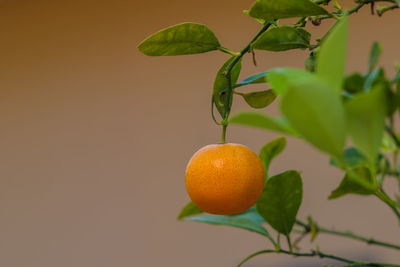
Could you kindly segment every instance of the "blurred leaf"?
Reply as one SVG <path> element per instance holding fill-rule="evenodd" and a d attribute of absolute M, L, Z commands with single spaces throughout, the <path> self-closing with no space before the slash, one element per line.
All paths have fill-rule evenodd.
<path fill-rule="evenodd" d="M 265 32 L 252 44 L 252 48 L 255 49 L 273 51 L 282 51 L 286 50 L 299 48 L 304 49 L 309 46 L 310 38 L 310 34 L 306 31 L 302 29 L 298 29 L 288 26 L 284 25 L 271 28 Z"/>
<path fill-rule="evenodd" d="M 178 220 L 182 220 L 183 218 L 199 214 L 203 213 L 203 211 L 199 208 L 191 201 L 190 202 L 186 204 L 184 208 L 183 208 L 178 216 Z"/>
<path fill-rule="evenodd" d="M 280 1 L 272 0 L 257 0 L 250 9 L 249 14 L 252 18 L 262 19 L 266 21 L 271 21 L 276 19 L 298 17 L 305 17 L 319 15 L 325 15 L 329 14 L 326 10 L 309 0 L 278 0 Z"/>
<path fill-rule="evenodd" d="M 246 78 L 239 83 L 235 85 L 235 88 L 251 84 L 264 83 L 268 82 L 266 80 L 266 79 L 268 72 L 260 72 L 262 73 L 257 73 L 250 76 Z"/>
<path fill-rule="evenodd" d="M 369 169 L 363 166 L 360 166 L 348 172 L 343 179 L 340 184 L 331 194 L 327 199 L 333 199 L 338 198 L 344 195 L 349 194 L 369 195 L 374 193 L 377 188 L 377 184 L 375 179 L 372 175 Z"/>
<path fill-rule="evenodd" d="M 193 54 L 201 53 L 216 50 L 220 46 L 219 42 L 213 32 L 205 25 L 194 23 L 182 23 L 164 29 L 150 36 L 139 44 L 138 49 L 144 54 L 150 56 L 169 56 Z"/>
<path fill-rule="evenodd" d="M 234 114 L 230 118 L 229 123 L 237 124 L 265 129 L 283 133 L 287 134 L 296 135 L 296 133 L 291 127 L 287 121 L 283 118 L 278 118 L 270 117 L 264 114 L 256 112 L 245 111 Z"/>
<path fill-rule="evenodd" d="M 387 103 L 386 96 L 382 87 L 377 87 L 367 93 L 359 93 L 345 103 L 345 107 L 348 120 L 348 130 L 356 148 L 368 158 L 369 162 L 374 164 L 381 144 L 384 130 L 386 111 Z"/>
<path fill-rule="evenodd" d="M 306 59 L 305 63 L 305 67 L 307 71 L 311 72 L 315 72 L 316 58 L 314 55 L 314 53 L 310 53 L 312 54 Z"/>
<path fill-rule="evenodd" d="M 278 138 L 273 140 L 264 145 L 261 149 L 259 153 L 259 157 L 261 160 L 263 164 L 265 172 L 266 178 L 268 178 L 268 172 L 271 161 L 283 151 L 286 145 L 286 138 L 284 137 L 280 137 Z"/>
<path fill-rule="evenodd" d="M 396 74 L 392 81 L 391 82 L 393 83 L 400 82 L 400 69 L 399 69 Z"/>
<path fill-rule="evenodd" d="M 393 116 L 394 112 L 398 109 L 399 106 L 400 96 L 397 92 L 393 92 L 391 88 L 389 83 L 383 84 L 381 84 L 385 87 L 385 91 L 387 102 L 387 116 L 389 117 Z"/>
<path fill-rule="evenodd" d="M 362 91 L 364 87 L 365 79 L 361 74 L 357 73 L 353 73 L 345 77 L 344 82 L 344 90 L 352 94 Z"/>
<path fill-rule="evenodd" d="M 276 68 L 270 71 L 269 71 L 267 79 L 268 82 L 279 95 L 284 95 L 287 91 L 291 83 L 295 83 L 293 82 L 296 81 L 303 79 L 313 79 L 314 75 L 313 74 L 303 70 L 291 68 Z"/>
<path fill-rule="evenodd" d="M 367 77 L 364 84 L 364 91 L 369 92 L 372 88 L 374 86 L 379 83 L 385 83 L 385 84 L 389 83 L 385 76 L 385 73 L 383 69 L 379 67 L 369 75 Z"/>
<path fill-rule="evenodd" d="M 379 42 L 374 42 L 371 49 L 370 53 L 369 62 L 368 73 L 371 73 L 372 71 L 376 66 L 378 62 L 380 56 L 382 52 L 382 47 Z"/>
<path fill-rule="evenodd" d="M 289 170 L 269 178 L 264 188 L 264 190 L 256 205 L 258 213 L 276 230 L 282 234 L 289 235 L 295 222 L 296 216 L 302 200 L 302 181 L 298 171 Z"/>
<path fill-rule="evenodd" d="M 380 150 L 381 151 L 384 153 L 392 153 L 396 151 L 397 149 L 396 143 L 393 140 L 389 135 L 385 134 L 384 133 Z"/>
<path fill-rule="evenodd" d="M 337 93 L 341 93 L 342 86 L 343 76 L 345 68 L 345 64 L 347 45 L 347 34 L 348 30 L 347 21 L 347 17 L 343 17 L 334 27 L 330 32 L 328 36 L 323 40 L 320 50 L 318 54 L 316 65 L 316 71 L 317 75 L 326 81 Z"/>
<path fill-rule="evenodd" d="M 226 61 L 217 73 L 214 83 L 213 90 L 213 99 L 216 107 L 222 118 L 225 118 L 227 111 L 232 103 L 232 98 L 233 94 L 231 95 L 231 99 L 228 99 L 229 95 L 228 93 L 229 87 L 228 78 L 222 75 L 226 70 L 229 65 L 236 57 L 232 57 Z M 239 61 L 233 68 L 231 72 L 231 84 L 232 88 L 237 81 L 241 70 L 241 61 Z"/>
<path fill-rule="evenodd" d="M 288 86 L 288 91 L 283 97 L 281 103 L 281 110 L 292 126 L 303 138 L 321 150 L 328 153 L 333 156 L 341 158 L 345 141 L 345 115 L 340 96 L 327 84 L 311 74 L 307 74 L 307 79 L 293 79 Z"/>
<path fill-rule="evenodd" d="M 368 163 L 368 159 L 354 147 L 349 147 L 351 148 L 347 148 L 344 152 L 344 161 L 345 165 L 344 167 L 341 161 L 340 163 L 337 159 L 333 158 L 331 160 L 331 164 L 340 168 L 344 170 L 348 169 L 349 168 L 354 168 L 363 165 L 367 165 Z"/>
<path fill-rule="evenodd" d="M 264 108 L 271 104 L 275 99 L 277 97 L 276 93 L 272 90 L 270 88 L 270 90 L 255 92 L 248 93 L 244 94 L 240 94 L 250 106 L 257 109 Z"/>
<path fill-rule="evenodd" d="M 258 233 L 267 237 L 271 238 L 268 232 L 262 225 L 264 221 L 262 217 L 253 209 L 252 210 L 239 214 L 235 215 L 206 215 L 190 217 L 186 217 L 184 220 L 190 221 L 201 222 L 210 224 L 219 225 L 230 226 L 247 230 Z"/>

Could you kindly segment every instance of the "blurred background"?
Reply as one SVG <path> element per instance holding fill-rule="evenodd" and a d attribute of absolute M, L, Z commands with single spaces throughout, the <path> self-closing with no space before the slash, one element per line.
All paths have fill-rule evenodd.
<path fill-rule="evenodd" d="M 253 233 L 237 229 L 176 221 L 176 215 L 189 200 L 184 185 L 185 166 L 192 154 L 202 146 L 220 141 L 220 128 L 213 124 L 209 111 L 211 91 L 216 72 L 228 56 L 218 52 L 190 56 L 151 58 L 138 53 L 136 46 L 147 36 L 163 28 L 180 22 L 191 21 L 206 24 L 214 31 L 223 45 L 234 50 L 240 50 L 258 30 L 260 25 L 241 12 L 251 6 L 252 0 L 239 1 L 181 0 L 160 1 L 22 0 L 0 0 L 0 266 L 11 267 L 192 266 L 233 266 L 250 253 L 270 247 L 266 239 Z M 399 243 L 400 237 L 399 225 L 390 209 L 373 197 L 347 196 L 330 202 L 326 198 L 344 174 L 329 165 L 329 159 L 300 141 L 289 138 L 287 150 L 270 166 L 275 173 L 289 168 L 301 171 L 304 181 L 304 199 L 298 215 L 304 220 L 309 213 L 321 226 L 351 229 L 361 234 Z M 383 17 L 371 16 L 368 7 L 350 18 L 348 71 L 366 71 L 368 53 L 373 40 L 379 40 L 385 49 L 380 63 L 393 73 L 392 63 L 399 60 L 399 11 L 387 12 Z M 324 252 L 365 260 L 400 262 L 400 254 L 393 250 L 370 246 L 359 242 L 321 235 L 316 242 Z M 279 66 L 301 67 L 309 52 L 300 50 L 278 53 L 257 51 L 258 67 L 253 66 L 250 55 L 245 58 L 241 78 Z M 278 134 L 231 125 L 228 129 L 228 141 L 246 144 L 255 151 Z M 284 255 L 260 255 L 245 266 L 322 266 L 323 261 L 316 259 L 294 259 Z M 315 38 L 321 37 L 333 23 L 325 20 L 320 27 L 307 26 Z M 234 111 L 247 108 L 239 97 L 234 103 Z M 304 248 L 314 247 L 307 238 L 301 243 Z M 389 193 L 396 189 L 396 183 L 388 181 Z M 276 104 L 264 111 L 276 115 Z M 353 6 L 352 1 L 340 1 L 345 8 Z M 264 84 L 249 89 L 265 89 Z"/>

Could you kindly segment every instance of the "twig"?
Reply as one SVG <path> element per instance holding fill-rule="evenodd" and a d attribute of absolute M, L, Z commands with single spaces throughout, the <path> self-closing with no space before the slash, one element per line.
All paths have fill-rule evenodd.
<path fill-rule="evenodd" d="M 365 243 L 373 245 L 377 245 L 386 247 L 400 250 L 400 245 L 392 244 L 387 242 L 376 240 L 372 238 L 368 238 L 354 233 L 350 231 L 340 231 L 326 228 L 318 226 L 314 221 L 316 228 L 317 233 L 325 233 L 349 238 L 365 242 Z M 303 227 L 304 229 L 304 233 L 310 233 L 311 231 L 311 226 L 299 220 L 296 220 L 296 224 Z"/>
<path fill-rule="evenodd" d="M 250 255 L 240 262 L 236 267 L 240 267 L 249 260 L 254 257 L 261 254 L 272 253 L 281 254 L 279 253 L 291 255 L 297 257 L 312 257 L 327 258 L 332 259 L 346 263 L 351 264 L 350 266 L 359 266 L 382 267 L 400 267 L 400 265 L 376 262 L 368 262 L 356 261 L 345 258 L 338 256 L 333 255 L 324 253 L 318 250 L 313 250 L 309 253 L 305 253 L 291 252 L 286 250 L 281 249 L 277 250 L 262 250 L 254 253 Z"/>

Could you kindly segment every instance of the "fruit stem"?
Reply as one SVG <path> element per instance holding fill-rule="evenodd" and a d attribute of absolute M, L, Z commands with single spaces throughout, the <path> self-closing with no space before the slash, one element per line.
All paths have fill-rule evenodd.
<path fill-rule="evenodd" d="M 228 125 L 224 123 L 222 126 L 222 131 L 221 142 L 219 143 L 224 144 L 226 143 L 226 130 Z"/>

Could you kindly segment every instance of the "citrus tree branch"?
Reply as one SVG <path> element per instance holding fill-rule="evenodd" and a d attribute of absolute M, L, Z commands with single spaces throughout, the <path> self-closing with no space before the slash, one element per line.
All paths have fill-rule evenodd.
<path fill-rule="evenodd" d="M 238 53 L 230 53 L 230 54 L 234 56 L 234 58 L 231 63 L 227 66 L 226 70 L 223 72 L 223 76 L 225 76 L 227 80 L 228 86 L 227 96 L 225 105 L 226 107 L 226 111 L 224 119 L 223 117 L 222 128 L 222 133 L 221 142 L 225 144 L 226 134 L 226 129 L 228 124 L 227 121 L 228 120 L 231 108 L 231 103 L 233 95 L 233 89 L 234 89 L 231 82 L 231 73 L 234 67 L 246 53 L 250 51 L 251 47 L 251 44 L 257 40 L 260 36 L 263 33 L 273 24 L 267 21 L 251 41 Z M 229 52 L 224 49 L 221 49 L 225 52 Z"/>
<path fill-rule="evenodd" d="M 375 245 L 383 246 L 386 247 L 400 250 L 400 245 L 393 244 L 386 242 L 381 241 L 359 235 L 354 233 L 350 231 L 340 231 L 326 228 L 318 226 L 314 221 L 313 223 L 314 225 L 317 233 L 324 233 L 339 236 L 345 237 L 364 242 L 368 244 Z M 303 222 L 299 220 L 296 220 L 296 224 L 304 228 L 304 232 L 302 233 L 310 233 L 311 231 L 311 225 Z"/>
<path fill-rule="evenodd" d="M 282 254 L 286 254 L 291 255 L 295 257 L 314 257 L 334 259 L 335 260 L 350 264 L 350 265 L 347 266 L 355 266 L 384 267 L 400 267 L 400 265 L 376 262 L 368 262 L 358 261 L 352 260 L 338 256 L 333 255 L 324 253 L 318 250 L 312 250 L 308 253 L 304 253 L 292 252 L 286 250 L 280 249 L 276 250 L 262 250 L 254 253 L 250 255 L 240 262 L 236 267 L 240 267 L 249 260 L 254 257 L 261 254 L 271 253 Z"/>
<path fill-rule="evenodd" d="M 375 194 L 376 196 L 391 208 L 399 220 L 400 222 L 400 212 L 395 201 L 389 197 L 385 191 L 383 189 L 379 189 Z"/>

